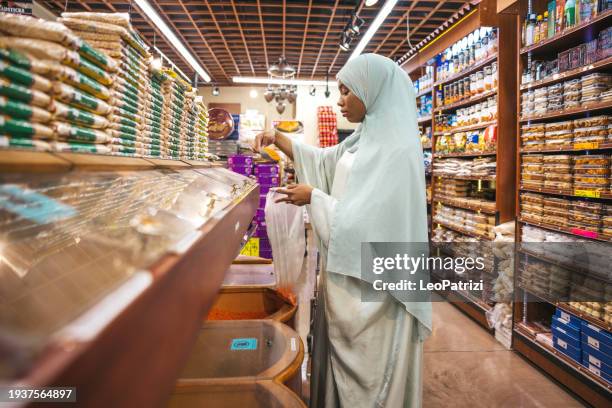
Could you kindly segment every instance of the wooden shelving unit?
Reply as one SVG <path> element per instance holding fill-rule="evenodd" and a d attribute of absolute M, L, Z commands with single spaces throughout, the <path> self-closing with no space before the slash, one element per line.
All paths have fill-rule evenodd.
<path fill-rule="evenodd" d="M 560 53 L 597 37 L 600 31 L 612 25 L 612 9 L 600 14 L 590 21 L 573 27 L 530 47 L 515 48 L 518 67 L 516 74 L 518 98 L 516 108 L 517 115 L 516 196 L 516 238 L 520 247 L 515 264 L 515 290 L 513 348 L 537 366 L 578 395 L 589 404 L 596 407 L 609 406 L 612 385 L 591 372 L 585 367 L 545 343 L 536 340 L 533 334 L 524 329 L 523 323 L 539 321 L 550 324 L 554 308 L 559 308 L 605 330 L 612 330 L 611 325 L 555 299 L 547 299 L 520 285 L 517 279 L 523 262 L 528 262 L 530 258 L 565 268 L 577 274 L 585 274 L 585 269 L 579 265 L 564 264 L 549 256 L 530 251 L 520 244 L 524 226 L 531 226 L 594 242 L 610 244 L 612 240 L 600 234 L 560 226 L 545 222 L 535 222 L 531 219 L 521 217 L 520 206 L 520 192 L 532 192 L 550 196 L 609 203 L 612 198 L 610 190 L 599 191 L 565 190 L 542 188 L 528 188 L 521 186 L 521 164 L 523 155 L 536 154 L 552 155 L 557 154 L 601 154 L 612 149 L 612 143 L 573 144 L 555 148 L 527 149 L 522 147 L 520 137 L 520 125 L 531 122 L 550 122 L 575 119 L 612 112 L 612 102 L 603 102 L 560 111 L 526 117 L 521 117 L 520 94 L 538 88 L 555 84 L 596 72 L 609 72 L 612 68 L 612 58 L 607 58 L 588 65 L 522 85 L 518 81 L 530 58 L 552 60 Z M 526 2 L 519 2 L 516 18 L 516 28 L 520 32 L 523 17 L 527 14 Z M 541 13 L 548 7 L 545 0 L 533 0 L 533 12 Z M 590 277 L 598 277 L 591 271 Z"/>
<path fill-rule="evenodd" d="M 471 159 L 481 157 L 516 157 L 516 111 L 517 95 L 516 58 L 515 51 L 518 46 L 518 35 L 514 16 L 490 13 L 484 3 L 478 4 L 478 10 L 452 27 L 413 59 L 402 67 L 415 78 L 419 76 L 423 69 L 423 65 L 429 63 L 437 55 L 478 28 L 485 26 L 494 27 L 498 32 L 498 40 L 504 47 L 460 72 L 445 78 L 434 78 L 434 85 L 431 91 L 434 106 L 432 118 L 427 117 L 419 120 L 419 124 L 428 123 L 433 129 L 432 140 L 433 164 L 442 159 L 453 158 Z M 455 201 L 451 202 L 436 194 L 435 183 L 432 183 L 432 221 L 431 230 L 440 227 L 471 237 L 486 241 L 492 240 L 490 236 L 473 232 L 452 224 L 433 222 L 437 209 L 437 203 L 471 211 L 495 215 L 499 223 L 513 220 L 515 215 L 515 160 L 506 160 L 497 163 L 496 176 L 459 176 L 439 174 L 432 175 L 432 181 L 440 179 L 457 180 L 468 180 L 490 184 L 497 191 L 494 210 Z M 442 105 L 442 101 L 437 99 L 437 93 L 443 86 L 466 77 L 495 62 L 498 64 L 498 88 L 468 99 L 447 105 Z M 483 130 L 492 125 L 497 125 L 498 132 L 495 151 L 478 152 L 436 153 L 436 142 L 439 137 L 456 133 Z M 451 114 L 458 110 L 481 102 L 496 96 L 498 103 L 498 119 L 468 126 L 457 127 L 446 131 L 434 131 L 440 114 Z M 450 301 L 488 330 L 485 312 L 491 308 L 483 299 L 475 299 L 460 293 L 451 292 L 442 294 Z M 428 94 L 428 89 L 418 95 Z"/>

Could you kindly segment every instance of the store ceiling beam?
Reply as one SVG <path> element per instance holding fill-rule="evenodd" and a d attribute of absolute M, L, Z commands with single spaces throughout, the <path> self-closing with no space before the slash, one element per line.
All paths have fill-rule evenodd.
<path fill-rule="evenodd" d="M 215 53 L 212 49 L 208 42 L 203 35 L 199 27 L 188 12 L 186 7 L 183 2 L 179 0 L 179 2 L 185 13 L 190 18 L 191 22 L 196 29 L 203 44 L 206 48 L 215 62 L 219 66 L 224 77 L 229 81 L 230 79 L 223 66 L 220 62 Z M 210 72 L 210 66 L 205 68 Z"/>
<path fill-rule="evenodd" d="M 417 30 L 421 28 L 421 27 L 432 15 L 436 13 L 436 11 L 444 5 L 448 0 L 439 0 L 439 2 L 437 6 L 433 8 L 427 16 L 421 20 L 421 22 L 414 28 L 410 31 L 410 36 L 412 36 Z M 390 58 L 394 58 L 393 57 L 396 53 L 407 40 L 405 37 L 391 52 L 389 55 Z"/>
<path fill-rule="evenodd" d="M 249 51 L 244 34 L 236 8 L 234 0 L 232 0 L 231 3 L 232 8 L 239 30 L 247 57 L 251 70 L 252 74 L 255 74 L 255 72 Z"/>
<path fill-rule="evenodd" d="M 414 7 L 419 3 L 417 1 L 413 1 L 411 5 L 402 16 L 396 23 L 392 28 L 392 29 L 388 31 L 384 39 L 378 44 L 373 52 L 373 53 L 377 53 L 381 48 L 387 41 L 392 34 L 395 33 L 398 28 L 402 25 L 403 21 L 408 19 L 409 14 L 413 11 Z"/>
<path fill-rule="evenodd" d="M 329 21 L 330 23 L 328 26 L 322 41 L 320 50 L 316 60 L 315 64 L 311 73 L 311 79 L 314 78 L 315 73 L 318 66 L 319 61 L 328 36 L 331 23 L 332 22 L 335 16 L 339 0 L 336 0 L 335 3 L 334 7 L 332 10 L 332 14 Z"/>
<path fill-rule="evenodd" d="M 266 39 L 266 34 L 264 26 L 260 0 L 257 0 L 258 12 L 259 18 L 259 22 L 262 35 L 263 47 L 265 55 L 265 60 L 266 66 L 269 66 L 268 52 L 267 48 Z"/>
<path fill-rule="evenodd" d="M 204 4 L 207 6 L 210 13 L 213 19 L 214 24 L 218 32 L 222 35 L 223 35 L 223 31 L 221 29 L 210 4 L 208 0 L 204 0 Z M 238 67 L 231 51 L 229 48 L 228 44 L 226 43 L 224 38 L 222 37 L 225 47 L 225 49 L 232 60 L 238 75 L 241 75 L 240 71 Z"/>

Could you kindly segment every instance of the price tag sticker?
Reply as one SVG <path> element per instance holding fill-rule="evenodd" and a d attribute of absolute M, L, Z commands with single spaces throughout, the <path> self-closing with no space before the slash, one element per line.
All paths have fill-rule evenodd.
<path fill-rule="evenodd" d="M 596 198 L 600 198 L 600 191 L 598 190 L 587 190 L 577 189 L 575 190 L 574 191 L 574 195 L 580 197 Z"/>
<path fill-rule="evenodd" d="M 575 143 L 574 146 L 574 150 L 581 150 L 598 149 L 599 147 L 599 142 L 584 142 L 580 143 Z"/>
<path fill-rule="evenodd" d="M 583 237 L 597 239 L 598 237 L 598 233 L 591 231 L 584 230 L 577 228 L 571 228 L 571 233 L 576 235 L 583 236 Z"/>

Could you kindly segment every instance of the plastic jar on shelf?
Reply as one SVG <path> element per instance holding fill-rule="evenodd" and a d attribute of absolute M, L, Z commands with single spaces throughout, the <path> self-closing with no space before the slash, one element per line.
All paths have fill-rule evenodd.
<path fill-rule="evenodd" d="M 497 89 L 498 87 L 498 66 L 497 62 L 493 62 L 491 66 L 492 70 L 493 88 L 493 89 Z"/>
<path fill-rule="evenodd" d="M 476 73 L 477 75 L 477 94 L 480 94 L 485 92 L 485 76 L 484 71 L 481 70 Z"/>

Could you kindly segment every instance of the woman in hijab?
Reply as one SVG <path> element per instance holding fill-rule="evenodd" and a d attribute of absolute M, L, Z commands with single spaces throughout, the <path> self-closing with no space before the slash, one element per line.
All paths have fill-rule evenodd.
<path fill-rule="evenodd" d="M 323 149 L 300 143 L 272 130 L 257 135 L 254 148 L 258 151 L 264 146 L 274 144 L 293 160 L 299 183 L 279 191 L 287 195 L 281 201 L 298 205 L 309 204 L 310 219 L 318 239 L 322 263 L 314 340 L 312 376 L 311 407 L 333 408 L 338 407 L 419 407 L 421 403 L 422 344 L 431 331 L 431 304 L 427 302 L 403 302 L 387 291 L 382 302 L 362 302 L 362 294 L 374 289 L 361 276 L 361 242 L 427 242 L 428 238 L 423 156 L 418 134 L 414 88 L 407 74 L 390 59 L 374 54 L 364 54 L 348 62 L 337 75 L 341 95 L 338 104 L 348 121 L 360 124 L 354 133 L 339 145 Z"/>

